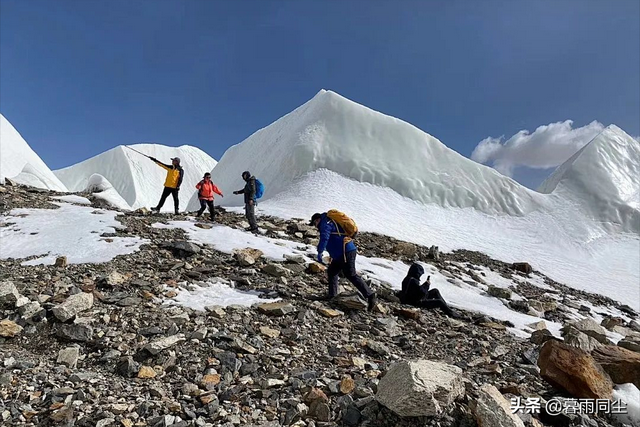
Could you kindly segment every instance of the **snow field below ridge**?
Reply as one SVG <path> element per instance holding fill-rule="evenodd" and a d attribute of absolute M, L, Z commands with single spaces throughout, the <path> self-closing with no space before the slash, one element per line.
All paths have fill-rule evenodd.
<path fill-rule="evenodd" d="M 66 256 L 69 264 L 107 262 L 119 255 L 128 254 L 138 250 L 141 244 L 147 243 L 146 239 L 127 237 L 110 237 L 109 241 L 100 235 L 104 233 L 113 233 L 123 225 L 116 220 L 117 212 L 70 204 L 63 202 L 53 202 L 60 207 L 56 209 L 15 209 L 0 217 L 0 223 L 8 224 L 0 228 L 0 259 L 38 257 L 22 263 L 24 265 L 53 264 L 58 256 Z M 62 196 L 71 203 L 83 202 L 78 196 Z"/>
<path fill-rule="evenodd" d="M 156 223 L 152 227 L 161 228 L 177 228 L 185 230 L 190 240 L 200 244 L 209 244 L 215 249 L 225 253 L 231 254 L 236 250 L 248 247 L 261 250 L 266 258 L 275 261 L 284 261 L 286 255 L 304 255 L 308 263 L 313 262 L 316 251 L 314 247 L 287 240 L 254 235 L 237 229 L 221 225 L 215 225 L 210 229 L 203 229 L 196 227 L 193 221 L 170 221 L 169 224 Z M 431 275 L 432 288 L 438 288 L 443 296 L 452 306 L 487 315 L 502 320 L 508 320 L 516 326 L 509 331 L 519 336 L 527 338 L 532 330 L 526 325 L 543 320 L 538 317 L 531 316 L 513 311 L 500 300 L 485 294 L 482 288 L 469 285 L 458 279 L 452 280 L 441 273 L 433 265 L 421 264 L 425 267 L 426 275 Z M 360 274 L 365 278 L 389 283 L 394 289 L 399 290 L 410 265 L 402 262 L 373 257 L 367 257 L 359 255 L 357 259 L 357 267 Z M 554 322 L 545 321 L 550 331 L 558 337 L 561 325 Z M 355 292 L 355 288 L 343 280 L 344 285 Z M 323 289 L 318 289 L 319 294 L 327 291 Z M 191 304 L 212 304 L 195 302 Z M 194 298 L 198 297 L 199 293 L 195 293 Z"/>
<path fill-rule="evenodd" d="M 350 180 L 328 170 L 319 170 L 294 183 L 289 190 L 258 204 L 257 215 L 271 215 L 286 219 L 297 218 L 308 219 L 315 212 L 323 212 L 335 208 L 345 212 L 355 220 L 360 230 L 385 235 L 426 246 L 436 245 L 445 251 L 463 249 L 479 251 L 504 262 L 529 262 L 536 270 L 561 283 L 579 289 L 604 295 L 640 310 L 640 240 L 637 235 L 623 233 L 611 235 L 585 220 L 579 210 L 566 207 L 566 213 L 561 217 L 542 212 L 536 212 L 520 217 L 505 215 L 486 215 L 474 209 L 450 209 L 430 204 L 426 205 L 404 197 L 390 189 Z M 242 213 L 242 208 L 231 207 L 232 211 Z"/>

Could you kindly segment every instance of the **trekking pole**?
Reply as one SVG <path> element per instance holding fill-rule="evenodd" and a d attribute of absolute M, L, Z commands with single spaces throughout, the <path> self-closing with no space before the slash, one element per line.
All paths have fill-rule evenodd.
<path fill-rule="evenodd" d="M 141 152 L 126 145 L 123 146 L 135 152 L 148 158 L 152 158 L 151 157 Z"/>

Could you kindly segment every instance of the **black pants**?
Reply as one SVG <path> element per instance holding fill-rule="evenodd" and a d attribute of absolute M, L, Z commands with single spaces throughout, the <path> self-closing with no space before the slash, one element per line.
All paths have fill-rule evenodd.
<path fill-rule="evenodd" d="M 256 203 L 254 200 L 253 204 L 246 203 L 245 206 L 245 215 L 249 223 L 252 230 L 256 230 L 259 228 L 258 227 L 255 215 L 255 209 Z"/>
<path fill-rule="evenodd" d="M 443 298 L 437 288 L 429 290 L 426 298 L 420 301 L 419 306 L 423 308 L 430 309 L 438 308 L 442 310 L 445 314 L 450 315 L 452 314 L 452 311 Z"/>
<path fill-rule="evenodd" d="M 329 297 L 331 298 L 336 296 L 338 292 L 339 274 L 342 271 L 344 275 L 358 290 L 367 300 L 373 293 L 373 292 L 360 276 L 358 276 L 355 265 L 357 251 L 354 250 L 346 253 L 345 257 L 336 258 L 332 260 L 327 270 L 329 285 Z"/>
<path fill-rule="evenodd" d="M 210 217 L 213 222 L 214 218 L 214 202 L 215 201 L 211 200 L 200 199 L 200 206 L 201 206 L 196 216 L 200 217 L 204 211 L 207 206 L 208 208 L 210 213 Z"/>
<path fill-rule="evenodd" d="M 178 198 L 179 190 L 176 188 L 164 187 L 163 194 L 162 192 L 161 198 L 156 208 L 159 211 L 164 204 L 167 198 L 170 194 L 173 196 L 175 212 L 177 214 L 179 211 L 179 196 Z"/>

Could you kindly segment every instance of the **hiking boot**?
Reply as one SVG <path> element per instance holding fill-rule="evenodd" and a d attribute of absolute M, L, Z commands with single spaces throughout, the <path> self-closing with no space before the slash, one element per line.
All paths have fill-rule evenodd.
<path fill-rule="evenodd" d="M 150 211 L 153 212 L 159 213 L 160 209 L 161 208 L 155 207 L 150 208 Z"/>
<path fill-rule="evenodd" d="M 256 226 L 256 228 L 249 227 L 244 230 L 250 232 L 254 234 L 258 234 L 259 230 Z"/>
<path fill-rule="evenodd" d="M 372 312 L 374 309 L 377 303 L 377 295 L 375 292 L 368 297 L 368 302 L 367 311 Z"/>
<path fill-rule="evenodd" d="M 175 213 L 175 215 L 179 215 L 180 214 L 178 210 L 176 210 Z"/>

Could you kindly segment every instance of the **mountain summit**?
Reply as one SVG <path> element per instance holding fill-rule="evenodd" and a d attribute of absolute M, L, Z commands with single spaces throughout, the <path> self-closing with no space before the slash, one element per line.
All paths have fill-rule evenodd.
<path fill-rule="evenodd" d="M 212 173 L 214 181 L 223 187 L 238 185 L 238 178 L 243 170 L 248 169 L 267 184 L 266 199 L 288 188 L 290 184 L 310 172 L 320 169 L 328 169 L 348 178 L 389 188 L 404 196 L 425 203 L 433 203 L 446 207 L 474 208 L 486 213 L 520 215 L 535 208 L 536 194 L 490 168 L 472 161 L 445 146 L 439 140 L 408 123 L 353 102 L 332 91 L 322 90 L 308 102 L 227 150 Z"/>

